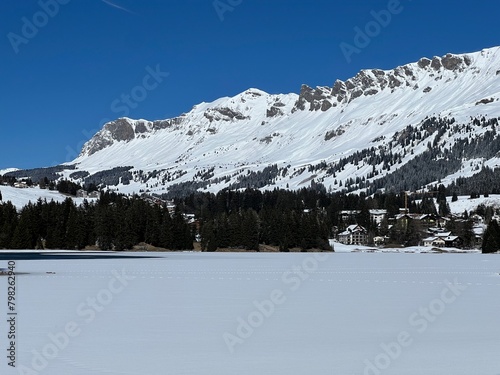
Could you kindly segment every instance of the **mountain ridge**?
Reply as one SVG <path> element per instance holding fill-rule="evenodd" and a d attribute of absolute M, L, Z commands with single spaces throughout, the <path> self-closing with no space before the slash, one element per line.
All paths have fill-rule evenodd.
<path fill-rule="evenodd" d="M 436 159 L 450 157 L 441 153 L 461 142 L 464 137 L 482 138 L 494 124 L 480 119 L 493 120 L 500 116 L 500 46 L 465 54 L 447 54 L 442 57 L 425 58 L 390 70 L 366 69 L 346 81 L 336 80 L 332 87 L 322 86 L 313 88 L 303 84 L 299 93 L 272 94 L 253 88 L 231 97 L 223 97 L 209 103 L 199 103 L 188 112 L 173 118 L 153 121 L 122 118 L 109 122 L 85 144 L 79 156 L 69 164 L 73 169 L 62 172 L 60 176 L 82 183 L 103 181 L 90 178 L 97 174 L 113 173 L 113 186 L 125 193 L 147 191 L 160 194 L 170 191 L 197 190 L 216 191 L 225 188 L 242 188 L 246 187 L 269 188 L 278 187 L 296 189 L 318 182 L 335 191 L 352 190 L 363 190 L 371 183 L 400 169 L 419 155 L 429 152 L 429 143 L 438 149 L 433 154 Z M 496 159 L 489 155 L 482 165 L 496 166 Z M 450 175 L 458 173 L 468 160 L 464 160 L 458 170 L 454 170 Z M 460 156 L 466 159 L 478 154 L 470 153 Z M 120 167 L 118 180 L 113 169 Z M 448 128 L 446 134 L 439 130 L 439 126 Z M 421 133 L 419 140 L 411 135 Z"/>

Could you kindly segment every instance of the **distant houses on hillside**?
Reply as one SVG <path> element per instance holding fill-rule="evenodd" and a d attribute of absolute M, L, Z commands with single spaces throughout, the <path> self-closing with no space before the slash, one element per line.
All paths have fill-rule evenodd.
<path fill-rule="evenodd" d="M 449 215 L 445 217 L 434 214 L 409 213 L 407 209 L 402 208 L 398 214 L 391 217 L 387 216 L 387 210 L 381 209 L 369 209 L 370 219 L 373 228 L 374 224 L 377 229 L 369 231 L 364 227 L 356 223 L 357 219 L 362 212 L 359 210 L 344 210 L 339 212 L 339 218 L 342 223 L 350 223 L 344 230 L 337 234 L 337 239 L 340 243 L 348 245 L 369 245 L 382 246 L 386 244 L 391 240 L 388 235 L 392 228 L 407 228 L 412 225 L 418 227 L 418 242 L 421 246 L 432 247 L 445 247 L 462 248 L 465 244 L 464 238 L 451 231 L 446 229 L 450 223 L 465 223 L 465 220 L 457 216 Z M 482 240 L 484 229 L 483 218 L 477 215 L 469 218 L 472 223 L 472 230 L 468 232 L 470 234 L 468 242 L 469 246 L 480 247 Z M 381 231 L 382 223 L 385 223 L 385 232 Z M 398 244 L 394 240 L 392 237 L 392 244 Z"/>
<path fill-rule="evenodd" d="M 370 216 L 370 220 L 376 223 L 376 224 L 380 224 L 386 216 L 387 214 L 387 210 L 383 209 L 370 209 L 369 212 Z M 344 210 L 340 212 L 340 217 L 343 222 L 348 222 L 356 219 L 356 216 L 360 214 L 362 212 L 359 210 Z"/>
<path fill-rule="evenodd" d="M 81 198 L 98 198 L 100 197 L 100 193 L 101 192 L 97 191 L 88 192 L 82 189 L 78 189 L 76 193 L 76 197 Z"/>
<path fill-rule="evenodd" d="M 28 181 L 22 180 L 15 182 L 13 185 L 14 188 L 22 188 L 20 189 L 28 188 L 29 186 L 27 182 Z"/>

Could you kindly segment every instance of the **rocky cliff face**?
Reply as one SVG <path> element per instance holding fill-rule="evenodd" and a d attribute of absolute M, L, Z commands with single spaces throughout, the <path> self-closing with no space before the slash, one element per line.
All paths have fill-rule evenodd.
<path fill-rule="evenodd" d="M 406 87 L 427 93 L 433 90 L 431 86 L 420 87 L 420 82 L 424 76 L 434 77 L 435 81 L 444 80 L 449 81 L 459 79 L 461 74 L 471 67 L 474 57 L 470 55 L 458 55 L 448 54 L 442 57 L 422 58 L 416 63 L 409 64 L 387 71 L 376 69 L 360 71 L 356 76 L 345 81 L 336 80 L 332 87 L 324 86 L 312 88 L 304 84 L 301 88 L 298 97 L 290 111 L 286 112 L 285 105 L 278 98 L 256 89 L 251 89 L 241 94 L 227 106 L 217 106 L 206 108 L 203 112 L 203 117 L 211 123 L 230 122 L 248 120 L 252 117 L 233 105 L 251 103 L 259 98 L 266 97 L 269 102 L 262 120 L 264 122 L 269 118 L 283 117 L 299 111 L 317 111 L 326 112 L 338 106 L 344 107 L 359 98 L 376 95 L 387 90 L 392 93 L 399 88 Z M 82 151 L 82 155 L 91 155 L 117 142 L 128 142 L 139 136 L 149 134 L 156 131 L 180 125 L 196 112 L 196 106 L 191 112 L 183 116 L 172 119 L 154 121 L 136 120 L 121 118 L 110 122 L 85 145 Z"/>
<path fill-rule="evenodd" d="M 299 97 L 293 110 L 326 111 L 340 103 L 346 104 L 360 97 L 375 95 L 381 91 L 388 90 L 392 92 L 397 88 L 404 86 L 411 87 L 416 90 L 419 89 L 418 80 L 422 75 L 434 75 L 438 77 L 445 75 L 456 78 L 472 64 L 472 58 L 468 55 L 458 55 L 448 54 L 442 57 L 434 57 L 433 59 L 423 58 L 416 63 L 398 67 L 390 71 L 385 71 L 377 69 L 368 70 L 364 70 L 360 72 L 354 77 L 345 81 L 337 80 L 334 84 L 332 88 L 326 87 L 318 87 L 314 89 L 306 85 L 302 85 Z"/>
<path fill-rule="evenodd" d="M 134 120 L 127 118 L 120 118 L 107 123 L 104 126 L 94 137 L 85 144 L 81 152 L 81 155 L 89 156 L 110 146 L 117 142 L 129 142 L 137 138 L 153 132 L 175 126 L 181 123 L 182 119 L 179 117 L 171 119 L 154 121 L 138 120 Z"/>

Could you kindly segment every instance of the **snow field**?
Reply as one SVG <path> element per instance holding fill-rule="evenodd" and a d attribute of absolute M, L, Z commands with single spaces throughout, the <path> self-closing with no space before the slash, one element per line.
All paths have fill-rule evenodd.
<path fill-rule="evenodd" d="M 16 208 L 20 210 L 30 202 L 36 204 L 38 199 L 47 200 L 47 202 L 53 201 L 60 202 L 64 202 L 69 196 L 61 194 L 57 191 L 52 191 L 45 189 L 41 189 L 37 187 L 29 188 L 16 188 L 9 186 L 0 186 L 0 191 L 2 194 L 2 202 L 6 202 L 11 201 Z M 82 204 L 85 198 L 70 197 L 77 205 Z M 89 202 L 96 199 L 86 198 Z"/>
<path fill-rule="evenodd" d="M 158 259 L 111 259 L 48 261 L 17 261 L 17 271 L 31 274 L 18 276 L 18 362 L 38 374 L 266 374 L 314 374 L 483 375 L 499 375 L 500 326 L 496 320 L 500 306 L 500 258 L 494 255 L 468 254 L 315 254 L 230 254 L 162 253 Z M 0 278 L 0 299 L 5 299 L 6 280 Z M 19 374 L 1 362 L 2 374 Z M 227 333 L 239 339 L 230 347 L 227 343 Z M 39 371 L 32 367 L 35 360 L 47 365 Z"/>

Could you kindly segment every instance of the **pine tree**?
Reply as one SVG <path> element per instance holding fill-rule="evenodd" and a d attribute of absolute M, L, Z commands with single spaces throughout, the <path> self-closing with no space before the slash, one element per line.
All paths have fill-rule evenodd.
<path fill-rule="evenodd" d="M 172 233 L 171 231 L 172 239 L 172 244 L 170 249 L 175 250 L 191 250 L 193 247 L 193 239 L 191 236 L 191 231 L 189 225 L 185 221 L 184 217 L 178 205 L 172 219 Z"/>
<path fill-rule="evenodd" d="M 212 221 L 209 221 L 203 225 L 202 230 L 201 236 L 202 236 L 201 246 L 203 251 L 212 252 L 216 251 L 218 246 L 217 245 L 217 232 L 215 227 L 214 226 Z"/>
<path fill-rule="evenodd" d="M 496 220 L 491 220 L 485 232 L 483 237 L 482 248 L 482 253 L 491 253 L 496 252 L 500 250 L 500 228 Z"/>
<path fill-rule="evenodd" d="M 162 215 L 159 237 L 159 243 L 160 247 L 167 249 L 173 249 L 173 226 L 172 219 L 169 212 L 165 210 Z"/>
<path fill-rule="evenodd" d="M 73 203 L 69 208 L 69 212 L 66 226 L 65 241 L 65 249 L 82 249 L 85 247 L 84 238 L 84 231 L 87 229 L 83 227 L 82 217 L 84 217 Z"/>
<path fill-rule="evenodd" d="M 441 200 L 439 203 L 439 215 L 444 217 L 445 216 L 449 215 L 451 211 L 449 206 L 446 200 Z"/>
<path fill-rule="evenodd" d="M 160 207 L 155 206 L 148 210 L 146 216 L 146 228 L 144 236 L 145 238 L 145 242 L 154 246 L 159 246 L 160 240 L 159 234 L 161 229 L 162 215 Z"/>
<path fill-rule="evenodd" d="M 241 229 L 242 242 L 241 243 L 246 250 L 259 250 L 260 224 L 258 215 L 253 209 L 249 209 L 244 212 Z"/>
<path fill-rule="evenodd" d="M 28 206 L 24 207 L 20 214 L 19 220 L 12 237 L 11 247 L 14 249 L 34 249 L 38 240 L 38 236 L 35 224 L 32 215 L 33 207 L 30 203 Z"/>
<path fill-rule="evenodd" d="M 115 234 L 116 229 L 115 216 L 111 206 L 102 204 L 100 201 L 98 206 L 95 211 L 94 223 L 94 228 L 96 239 L 97 244 L 101 250 L 112 250 L 113 246 L 113 241 Z"/>
<path fill-rule="evenodd" d="M 11 247 L 12 238 L 13 238 L 15 230 L 17 226 L 18 220 L 17 210 L 10 201 L 0 205 L 0 249 L 3 249 Z"/>

